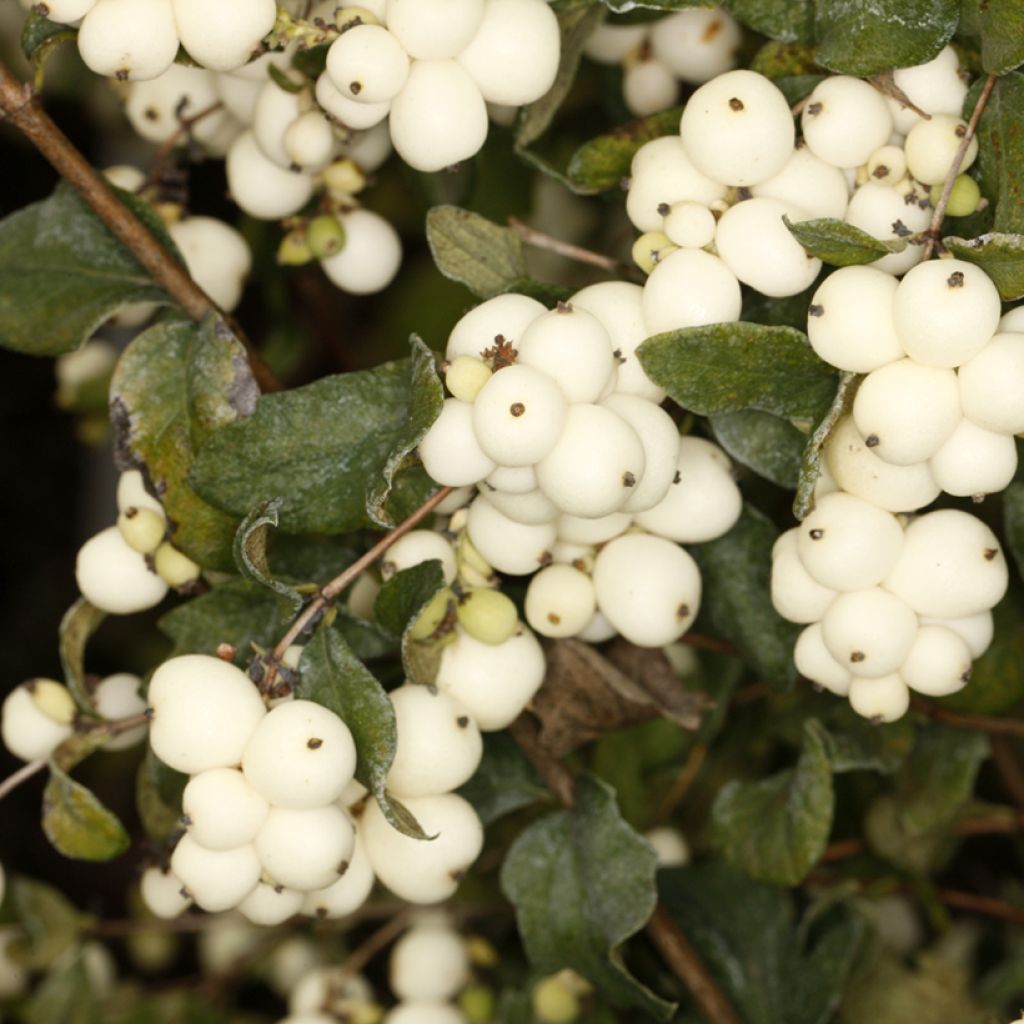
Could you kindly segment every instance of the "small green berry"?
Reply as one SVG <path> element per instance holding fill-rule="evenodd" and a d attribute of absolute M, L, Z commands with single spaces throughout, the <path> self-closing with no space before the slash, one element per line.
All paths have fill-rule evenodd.
<path fill-rule="evenodd" d="M 292 266 L 297 266 L 309 263 L 315 258 L 313 253 L 307 242 L 305 230 L 295 229 L 285 234 L 279 245 L 276 258 L 279 265 Z"/>
<path fill-rule="evenodd" d="M 166 530 L 164 517 L 152 509 L 132 507 L 126 508 L 118 517 L 117 525 L 126 543 L 134 550 L 144 555 L 154 553 L 163 541 Z"/>
<path fill-rule="evenodd" d="M 631 254 L 633 260 L 644 273 L 650 274 L 658 263 L 665 257 L 679 248 L 662 231 L 651 231 L 642 235 L 634 242 Z"/>
<path fill-rule="evenodd" d="M 493 991 L 487 986 L 479 984 L 471 984 L 459 994 L 458 1003 L 460 1008 L 471 1024 L 488 1024 L 493 1018 L 495 1010 L 495 999 Z"/>
<path fill-rule="evenodd" d="M 496 645 L 504 642 L 514 635 L 518 627 L 518 612 L 514 603 L 501 591 L 490 589 L 474 589 L 458 603 L 456 610 L 459 623 L 472 636 L 481 642 Z"/>
<path fill-rule="evenodd" d="M 445 375 L 445 382 L 450 393 L 456 398 L 462 401 L 472 403 L 480 391 L 492 375 L 492 370 L 483 360 L 467 355 L 459 355 L 449 365 Z"/>
<path fill-rule="evenodd" d="M 532 1004 L 535 1017 L 543 1024 L 570 1024 L 578 1018 L 580 1010 L 579 997 L 560 975 L 553 975 L 543 979 L 534 986 L 532 994 Z"/>
<path fill-rule="evenodd" d="M 314 218 L 309 222 L 306 232 L 306 241 L 314 257 L 318 259 L 326 259 L 338 253 L 345 246 L 346 236 L 344 227 L 335 217 L 328 215 L 322 215 Z"/>
<path fill-rule="evenodd" d="M 950 195 L 946 211 L 946 216 L 959 217 L 966 216 L 973 213 L 977 210 L 981 196 L 980 189 L 976 181 L 969 174 L 961 174 L 955 180 Z M 940 200 L 944 186 L 942 183 L 932 186 L 930 200 L 933 207 L 937 205 Z"/>

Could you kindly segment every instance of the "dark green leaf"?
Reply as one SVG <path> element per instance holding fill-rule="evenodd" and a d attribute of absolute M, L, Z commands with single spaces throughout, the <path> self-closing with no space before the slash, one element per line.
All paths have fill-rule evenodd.
<path fill-rule="evenodd" d="M 785 691 L 792 687 L 796 677 L 792 654 L 799 627 L 785 621 L 775 612 L 770 599 L 770 576 L 771 550 L 777 536 L 777 529 L 762 513 L 747 504 L 736 525 L 723 537 L 690 549 L 700 567 L 704 583 L 701 616 L 707 620 L 717 633 L 734 644 L 742 656 L 774 691 Z"/>
<path fill-rule="evenodd" d="M 71 778 L 55 756 L 50 763 L 50 777 L 43 793 L 42 828 L 50 843 L 63 855 L 72 859 L 90 861 L 104 861 L 116 858 L 127 850 L 131 841 L 127 832 L 117 817 L 99 801 L 93 793 Z"/>
<path fill-rule="evenodd" d="M 27 14 L 22 28 L 20 41 L 22 54 L 37 67 L 44 63 L 52 52 L 63 43 L 73 41 L 77 35 L 77 31 L 71 26 L 52 21 L 32 8 Z"/>
<path fill-rule="evenodd" d="M 788 104 L 792 107 L 796 104 L 810 95 L 817 86 L 827 76 L 806 74 L 804 75 L 782 76 L 774 80 L 774 84 L 783 94 Z"/>
<path fill-rule="evenodd" d="M 410 632 L 420 614 L 445 584 L 439 561 L 431 560 L 400 572 L 384 584 L 375 601 L 374 617 L 379 626 L 396 638 L 401 638 L 402 661 L 406 677 L 412 682 L 432 684 L 436 678 L 440 657 L 440 648 L 434 643 L 413 640 Z"/>
<path fill-rule="evenodd" d="M 409 435 L 409 409 L 413 399 L 412 362 L 406 358 L 363 371 L 328 376 L 304 387 L 260 397 L 252 415 L 217 432 L 198 453 L 190 479 L 196 490 L 208 500 L 241 517 L 255 504 L 281 495 L 280 530 L 292 533 L 340 533 L 370 525 L 364 505 L 370 481 L 379 479 L 393 452 Z"/>
<path fill-rule="evenodd" d="M 1024 482 L 1018 481 L 1009 485 L 1003 493 L 1003 498 L 1005 529 L 1007 544 L 1017 567 L 1018 574 L 1024 579 Z"/>
<path fill-rule="evenodd" d="M 796 487 L 807 437 L 787 420 L 769 413 L 751 410 L 718 413 L 709 418 L 717 440 L 732 457 L 761 476 L 788 490 Z"/>
<path fill-rule="evenodd" d="M 995 205 L 993 232 L 1011 234 L 1024 233 L 1024 179 L 1019 172 L 1024 160 L 1024 75 L 1018 72 L 1011 72 L 997 81 L 978 123 L 977 136 L 979 143 L 978 164 L 985 194 Z M 984 81 L 979 79 L 971 90 L 965 103 L 965 114 L 976 106 Z"/>
<path fill-rule="evenodd" d="M 410 398 L 405 422 L 387 455 L 380 476 L 371 475 L 367 485 L 366 509 L 369 516 L 375 523 L 387 529 L 397 524 L 388 506 L 397 474 L 412 457 L 413 452 L 441 411 L 444 399 L 444 389 L 437 372 L 435 354 L 414 334 L 410 340 L 412 349 L 411 366 Z M 423 490 L 421 502 L 437 487 L 424 476 L 426 486 Z"/>
<path fill-rule="evenodd" d="M 486 299 L 503 293 L 528 276 L 521 239 L 513 230 L 498 225 L 475 213 L 453 206 L 437 206 L 428 211 L 426 219 L 426 236 L 436 266 L 445 277 L 463 284 L 476 296 Z"/>
<path fill-rule="evenodd" d="M 827 734 L 817 720 L 811 719 L 804 726 L 802 751 L 796 766 L 755 782 L 732 781 L 720 791 L 713 808 L 713 833 L 715 842 L 727 860 L 756 880 L 783 886 L 797 886 L 818 861 L 826 846 L 832 825 L 834 800 Z"/>
<path fill-rule="evenodd" d="M 817 0 L 815 22 L 818 39 L 818 61 L 834 71 L 860 76 L 876 74 L 923 63 L 933 58 L 951 38 L 957 27 L 959 15 L 959 0 L 874 0 L 870 5 L 857 0 Z"/>
<path fill-rule="evenodd" d="M 780 416 L 817 418 L 827 409 L 835 393 L 836 371 L 817 358 L 802 332 L 793 328 L 739 322 L 688 328 L 653 336 L 637 349 L 646 374 L 684 408 L 701 415 L 753 408 Z"/>
<path fill-rule="evenodd" d="M 897 792 L 898 808 L 902 826 L 909 835 L 918 836 L 948 824 L 972 795 L 977 774 L 983 761 L 989 756 L 990 750 L 987 737 L 983 734 L 934 723 L 918 731 L 913 751 L 897 777 Z"/>
<path fill-rule="evenodd" d="M 858 374 L 842 372 L 831 406 L 818 422 L 806 443 L 802 459 L 793 507 L 794 516 L 801 521 L 813 510 L 814 490 L 820 473 L 824 447 L 833 429 L 851 405 L 861 378 Z"/>
<path fill-rule="evenodd" d="M 944 238 L 943 243 L 955 256 L 980 266 L 994 282 L 1004 300 L 1013 300 L 1024 297 L 1024 234 L 990 233 L 970 240 L 957 237 Z"/>
<path fill-rule="evenodd" d="M 629 176 L 633 157 L 641 146 L 654 139 L 678 132 L 682 108 L 672 109 L 629 122 L 607 134 L 592 139 L 579 148 L 570 159 L 567 173 L 577 192 L 595 193 L 616 188 Z"/>
<path fill-rule="evenodd" d="M 813 38 L 814 8 L 812 0 L 728 0 L 724 5 L 739 21 L 771 39 L 787 42 L 809 42 Z"/>
<path fill-rule="evenodd" d="M 25 934 L 25 941 L 16 943 L 17 961 L 32 969 L 42 969 L 51 965 L 77 938 L 87 923 L 87 919 L 56 889 L 42 882 L 17 876 L 11 883 L 12 906 L 15 915 Z"/>
<path fill-rule="evenodd" d="M 836 907 L 814 928 L 814 944 L 808 946 L 792 922 L 792 905 L 786 893 L 774 887 L 750 881 L 741 873 L 719 862 L 659 873 L 663 901 L 737 1010 L 744 1024 L 831 1024 L 859 948 L 864 926 L 860 918 Z"/>
<path fill-rule="evenodd" d="M 316 78 L 325 71 L 327 52 L 330 48 L 330 43 L 325 43 L 320 45 L 296 50 L 291 58 L 292 67 L 311 78 Z"/>
<path fill-rule="evenodd" d="M 898 801 L 892 795 L 883 795 L 871 802 L 864 819 L 863 833 L 871 850 L 886 861 L 913 875 L 925 876 L 939 868 L 948 861 L 957 846 L 955 840 L 951 839 L 946 829 L 940 828 L 920 834 L 913 834 L 908 831 L 901 815 Z"/>
<path fill-rule="evenodd" d="M 340 716 L 351 731 L 358 754 L 356 778 L 374 794 L 388 822 L 405 834 L 418 838 L 426 838 L 420 826 L 404 807 L 386 793 L 387 774 L 394 757 L 397 735 L 394 712 L 388 697 L 378 681 L 355 656 L 336 630 L 321 628 L 303 650 L 297 696 L 320 703 Z"/>
<path fill-rule="evenodd" d="M 43 980 L 21 1011 L 20 1018 L 27 1024 L 98 1024 L 101 1017 L 82 955 L 80 951 L 71 959 L 61 961 Z"/>
<path fill-rule="evenodd" d="M 1019 0 L 987 0 L 979 5 L 979 27 L 981 39 L 981 57 L 985 72 L 1002 75 L 1024 63 L 1024 4 Z"/>
<path fill-rule="evenodd" d="M 159 760 L 149 747 L 138 769 L 135 794 L 136 805 L 143 827 L 150 838 L 158 842 L 167 842 L 176 830 L 181 829 L 181 796 L 189 777 L 174 770 Z"/>
<path fill-rule="evenodd" d="M 221 585 L 205 594 L 183 603 L 161 617 L 157 624 L 160 630 L 174 641 L 172 656 L 193 653 L 216 655 L 219 644 L 232 644 L 239 651 L 234 663 L 243 666 L 252 658 L 254 645 L 264 649 L 273 646 L 285 631 L 292 614 L 291 603 L 270 591 L 250 582 L 235 580 Z"/>
<path fill-rule="evenodd" d="M 57 355 L 81 346 L 105 320 L 127 305 L 140 302 L 167 303 L 168 297 L 69 186 L 61 183 L 50 198 L 26 207 L 0 221 L 0 346 L 35 355 Z M 166 243 L 167 237 L 156 216 L 139 200 L 119 190 L 116 194 Z"/>
<path fill-rule="evenodd" d="M 286 534 L 276 530 L 268 535 L 268 561 L 275 576 L 297 583 L 321 583 L 336 576 L 353 562 L 361 554 L 352 537 Z"/>
<path fill-rule="evenodd" d="M 205 568 L 234 569 L 232 546 L 237 522 L 199 497 L 188 480 L 197 452 L 208 437 L 252 412 L 259 390 L 251 373 L 245 350 L 222 321 L 209 320 L 202 325 L 179 321 L 159 324 L 138 335 L 121 356 L 111 383 L 111 415 L 115 426 L 117 450 L 123 467 L 143 466 L 149 480 L 161 498 L 175 545 Z M 252 497 L 240 514 L 247 514 L 253 503 Z"/>
<path fill-rule="evenodd" d="M 543 783 L 519 747 L 505 731 L 485 733 L 483 758 L 472 778 L 460 788 L 459 793 L 471 803 L 485 826 L 503 816 L 521 808 L 542 801 L 550 801 L 550 791 Z"/>
<path fill-rule="evenodd" d="M 879 240 L 858 228 L 835 218 L 825 218 L 801 221 L 795 224 L 784 214 L 783 220 L 790 231 L 808 253 L 831 265 L 844 266 L 868 264 L 887 254 L 903 251 L 907 244 L 907 239 Z"/>
<path fill-rule="evenodd" d="M 249 581 L 269 589 L 291 603 L 293 613 L 297 612 L 303 601 L 303 597 L 292 588 L 273 577 L 267 561 L 267 546 L 270 527 L 277 527 L 279 523 L 279 510 L 284 499 L 274 498 L 260 504 L 249 513 L 239 526 L 234 538 L 233 549 L 234 560 L 242 576 Z"/>
<path fill-rule="evenodd" d="M 632 977 L 624 966 L 620 947 L 642 927 L 656 906 L 655 877 L 657 859 L 652 848 L 623 821 L 616 805 L 614 790 L 590 775 L 578 780 L 575 807 L 545 816 L 521 833 L 507 853 L 501 872 L 501 889 L 515 906 L 519 931 L 530 960 L 539 971 L 548 972 L 571 966 L 599 989 L 603 999 L 620 1008 L 636 1008 L 665 1021 L 675 1009 Z"/>
<path fill-rule="evenodd" d="M 94 712 L 93 702 L 85 682 L 84 656 L 87 643 L 106 617 L 106 613 L 88 603 L 85 598 L 79 598 L 64 615 L 59 628 L 59 650 L 65 681 L 80 709 L 89 712 Z"/>
<path fill-rule="evenodd" d="M 888 724 L 876 724 L 855 713 L 848 703 L 831 700 L 832 710 L 827 713 L 825 723 L 828 731 L 829 755 L 834 774 L 856 771 L 869 771 L 885 774 L 892 774 L 897 771 L 914 746 L 914 730 L 909 715 Z"/>
<path fill-rule="evenodd" d="M 773 80 L 785 77 L 812 77 L 820 79 L 824 70 L 817 62 L 815 48 L 807 43 L 771 41 L 764 44 L 754 56 L 749 68 Z"/>

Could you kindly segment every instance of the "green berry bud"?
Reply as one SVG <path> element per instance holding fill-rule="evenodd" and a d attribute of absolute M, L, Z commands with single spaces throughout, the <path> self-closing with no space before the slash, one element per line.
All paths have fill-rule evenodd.
<path fill-rule="evenodd" d="M 61 725 L 69 725 L 75 717 L 76 707 L 69 690 L 62 684 L 53 680 L 43 678 L 32 680 L 25 685 L 39 711 L 55 722 Z"/>
<path fill-rule="evenodd" d="M 483 360 L 467 355 L 459 355 L 449 365 L 445 375 L 445 382 L 451 394 L 461 401 L 472 403 L 479 392 L 492 375 L 492 370 Z"/>
<path fill-rule="evenodd" d="M 500 955 L 492 943 L 481 935 L 470 935 L 465 938 L 465 948 L 470 961 L 475 966 L 490 969 L 496 967 L 500 962 Z"/>
<path fill-rule="evenodd" d="M 580 1010 L 578 994 L 567 985 L 560 975 L 553 975 L 542 980 L 535 985 L 532 994 L 532 1004 L 535 1017 L 543 1024 L 570 1024 L 578 1018 Z"/>
<path fill-rule="evenodd" d="M 415 640 L 425 640 L 437 631 L 448 616 L 450 602 L 453 597 L 452 591 L 446 587 L 437 592 L 429 603 L 420 614 L 410 630 L 410 637 Z"/>
<path fill-rule="evenodd" d="M 126 543 L 134 550 L 144 555 L 154 553 L 164 539 L 166 528 L 164 517 L 152 509 L 132 507 L 126 508 L 118 517 L 117 525 Z"/>
<path fill-rule="evenodd" d="M 366 185 L 366 178 L 361 168 L 351 158 L 344 158 L 329 165 L 322 173 L 325 186 L 332 195 L 339 198 L 352 196 L 363 190 Z"/>
<path fill-rule="evenodd" d="M 473 637 L 483 643 L 495 645 L 503 643 L 515 634 L 519 624 L 518 613 L 514 602 L 499 590 L 487 589 L 478 589 L 472 591 L 458 603 L 456 610 L 459 623 Z"/>
<path fill-rule="evenodd" d="M 473 984 L 464 989 L 458 997 L 458 1005 L 471 1024 L 488 1024 L 493 1018 L 495 1010 L 495 998 L 492 990 L 485 985 Z"/>
<path fill-rule="evenodd" d="M 460 568 L 465 565 L 471 567 L 484 576 L 490 576 L 493 572 L 493 568 L 483 557 L 471 542 L 468 536 L 464 534 L 458 541 L 456 552 L 457 561 Z"/>
<path fill-rule="evenodd" d="M 297 229 L 288 232 L 282 239 L 277 252 L 277 262 L 282 265 L 291 266 L 297 266 L 307 264 L 315 258 L 310 246 L 307 244 L 305 230 Z"/>
<path fill-rule="evenodd" d="M 314 218 L 309 222 L 306 232 L 306 242 L 311 252 L 316 259 L 326 259 L 338 253 L 345 246 L 346 236 L 344 228 L 335 217 L 328 215 L 322 215 Z"/>
<path fill-rule="evenodd" d="M 177 589 L 184 587 L 198 579 L 202 568 L 169 543 L 165 542 L 158 547 L 154 555 L 154 568 L 158 575 L 171 587 Z"/>
<path fill-rule="evenodd" d="M 946 211 L 946 215 L 954 217 L 966 216 L 976 211 L 981 197 L 980 189 L 977 183 L 970 175 L 962 174 L 955 179 L 950 195 Z M 930 197 L 932 206 L 936 206 L 940 200 L 944 185 L 938 184 L 932 187 Z"/>
<path fill-rule="evenodd" d="M 650 274 L 658 263 L 665 257 L 679 248 L 661 231 L 652 231 L 641 235 L 634 243 L 631 254 L 634 261 L 644 273 Z"/>

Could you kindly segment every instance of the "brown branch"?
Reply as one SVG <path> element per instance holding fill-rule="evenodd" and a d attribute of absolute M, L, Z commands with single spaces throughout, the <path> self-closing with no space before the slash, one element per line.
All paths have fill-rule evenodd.
<path fill-rule="evenodd" d="M 566 808 L 572 807 L 574 800 L 574 779 L 571 772 L 562 761 L 552 756 L 541 744 L 539 740 L 540 728 L 535 718 L 525 711 L 508 728 L 509 733 L 559 802 Z"/>
<path fill-rule="evenodd" d="M 950 889 L 939 889 L 938 894 L 940 899 L 947 905 L 956 909 L 971 911 L 1011 922 L 1019 925 L 1024 923 L 1024 908 L 1010 904 L 1002 900 Z"/>
<path fill-rule="evenodd" d="M 967 124 L 965 132 L 946 177 L 941 195 L 934 212 L 926 237 L 924 252 L 924 259 L 930 258 L 939 242 L 942 224 L 955 181 L 958 176 L 968 148 L 975 135 L 978 124 L 996 83 L 998 77 L 991 73 L 987 78 L 976 105 Z"/>
<path fill-rule="evenodd" d="M 383 537 L 363 555 L 320 589 L 313 599 L 296 619 L 286 633 L 265 660 L 266 671 L 261 682 L 264 691 L 269 691 L 272 687 L 282 660 L 288 649 L 306 629 L 318 620 L 328 608 L 355 579 L 368 568 L 398 540 L 416 526 L 440 504 L 452 491 L 452 487 L 443 487 L 430 498 L 398 526 Z"/>
<path fill-rule="evenodd" d="M 192 320 L 199 322 L 211 313 L 223 316 L 213 302 L 155 236 L 115 194 L 106 179 L 93 168 L 44 110 L 31 86 L 21 83 L 0 61 L 0 115 L 18 128 L 93 210 L 111 232 L 133 255 L 154 280 Z M 254 375 L 263 391 L 279 390 L 280 384 L 255 351 L 246 337 L 235 329 L 239 339 L 246 347 Z"/>
<path fill-rule="evenodd" d="M 529 245 L 549 251 L 583 264 L 594 266 L 619 276 L 633 278 L 637 276 L 636 269 L 613 258 L 553 237 L 532 227 L 515 217 L 509 217 L 507 222 L 509 227 L 513 230 Z"/>
<path fill-rule="evenodd" d="M 986 715 L 957 712 L 925 700 L 915 699 L 912 705 L 914 710 L 925 715 L 934 720 L 942 722 L 956 728 L 984 732 L 992 735 L 1024 738 L 1024 720 Z"/>
<path fill-rule="evenodd" d="M 679 775 L 663 801 L 656 817 L 656 824 L 662 824 L 667 821 L 675 809 L 684 798 L 704 763 L 709 749 L 707 743 L 699 743 L 693 747 Z"/>
<path fill-rule="evenodd" d="M 706 650 L 713 652 L 734 655 L 738 653 L 736 647 L 727 641 L 713 637 L 692 633 L 682 635 L 679 642 L 697 649 Z"/>
<path fill-rule="evenodd" d="M 178 144 L 189 137 L 194 126 L 205 118 L 223 108 L 223 103 L 218 100 L 193 115 L 186 117 L 180 117 L 175 130 L 160 145 L 152 159 L 146 184 L 152 186 L 158 185 L 162 167 Z"/>
<path fill-rule="evenodd" d="M 1024 811 L 1024 771 L 1014 749 L 1014 745 L 1005 736 L 994 736 L 990 741 L 996 768 L 1007 791 L 1020 811 Z"/>
<path fill-rule="evenodd" d="M 379 953 L 401 935 L 411 924 L 415 911 L 410 907 L 405 907 L 396 913 L 349 954 L 342 963 L 342 969 L 345 974 L 352 976 L 361 973 L 373 959 Z"/>

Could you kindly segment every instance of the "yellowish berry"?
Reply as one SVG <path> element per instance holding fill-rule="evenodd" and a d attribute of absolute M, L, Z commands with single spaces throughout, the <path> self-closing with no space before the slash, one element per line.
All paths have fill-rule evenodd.
<path fill-rule="evenodd" d="M 340 252 L 344 247 L 346 239 L 345 227 L 334 217 L 326 214 L 315 217 L 309 222 L 306 232 L 306 242 L 311 252 L 316 259 L 326 259 Z"/>
<path fill-rule="evenodd" d="M 966 216 L 973 213 L 977 210 L 981 196 L 980 189 L 977 183 L 970 175 L 962 174 L 955 179 L 946 210 L 946 216 L 959 217 Z M 931 188 L 931 205 L 936 206 L 940 200 L 944 185 L 938 184 Z"/>
<path fill-rule="evenodd" d="M 157 549 L 154 556 L 154 567 L 156 572 L 170 587 L 178 589 L 184 587 L 198 579 L 202 568 L 167 542 L 163 542 Z"/>
<path fill-rule="evenodd" d="M 468 633 L 480 642 L 495 645 L 503 643 L 516 633 L 519 623 L 517 607 L 508 596 L 496 589 L 475 589 L 461 599 L 457 605 L 456 612 L 459 622 Z"/>
<path fill-rule="evenodd" d="M 482 360 L 470 355 L 459 355 L 449 364 L 445 376 L 445 382 L 449 391 L 455 398 L 471 404 L 492 375 L 492 369 Z"/>
<path fill-rule="evenodd" d="M 487 986 L 479 984 L 471 984 L 461 992 L 458 998 L 458 1005 L 471 1024 L 488 1024 L 493 1019 L 495 1011 L 495 998 L 492 989 Z"/>
<path fill-rule="evenodd" d="M 26 685 L 37 708 L 51 720 L 61 725 L 70 725 L 75 716 L 76 708 L 70 692 L 64 685 L 54 680 L 42 678 L 33 680 Z"/>
<path fill-rule="evenodd" d="M 336 161 L 328 166 L 322 173 L 324 184 L 328 191 L 337 198 L 342 198 L 354 195 L 362 191 L 366 185 L 366 177 L 359 165 L 349 158 L 344 158 Z"/>
<path fill-rule="evenodd" d="M 117 525 L 126 543 L 134 550 L 145 555 L 154 553 L 162 542 L 166 532 L 165 518 L 152 509 L 129 506 L 118 516 Z"/>
<path fill-rule="evenodd" d="M 294 229 L 285 234 L 280 243 L 277 252 L 277 262 L 282 265 L 291 266 L 303 265 L 313 261 L 315 257 L 306 239 L 306 232 L 302 229 Z"/>
<path fill-rule="evenodd" d="M 553 975 L 543 979 L 534 986 L 532 994 L 532 1005 L 535 1018 L 543 1024 L 570 1024 L 578 1018 L 580 1010 L 579 997 L 560 975 Z"/>
<path fill-rule="evenodd" d="M 426 639 L 436 632 L 448 616 L 450 602 L 453 596 L 451 589 L 443 588 L 435 594 L 430 603 L 426 606 L 410 629 L 410 637 L 414 640 L 422 640 Z"/>
<path fill-rule="evenodd" d="M 634 242 L 631 254 L 634 261 L 644 273 L 650 274 L 658 263 L 672 252 L 676 251 L 680 247 L 671 242 L 667 235 L 659 231 L 651 231 L 642 235 Z"/>

